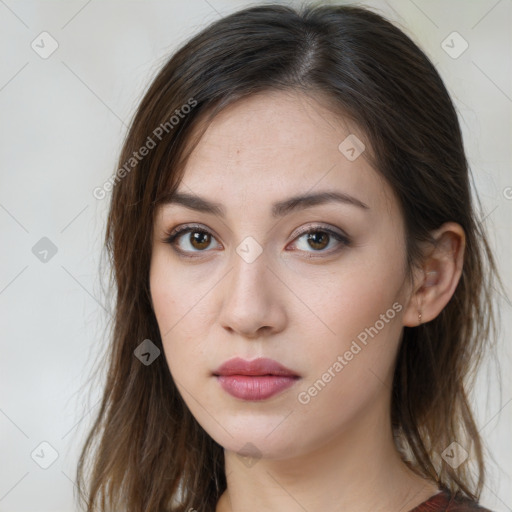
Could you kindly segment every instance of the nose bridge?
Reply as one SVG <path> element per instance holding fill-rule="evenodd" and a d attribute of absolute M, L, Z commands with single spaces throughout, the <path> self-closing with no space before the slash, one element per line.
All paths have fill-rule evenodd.
<path fill-rule="evenodd" d="M 231 273 L 231 281 L 230 286 L 234 296 L 240 293 L 243 295 L 252 295 L 256 301 L 260 295 L 266 295 L 267 275 L 268 254 L 258 242 L 252 237 L 246 237 L 235 249 L 232 258 L 233 267 Z"/>
<path fill-rule="evenodd" d="M 222 309 L 220 313 L 223 326 L 246 336 L 252 336 L 263 326 L 272 328 L 272 330 L 279 329 L 284 316 L 278 303 L 277 290 L 272 288 L 271 279 L 275 279 L 267 267 L 269 263 L 267 254 L 255 240 L 245 239 L 233 250 L 231 269 L 223 291 Z"/>

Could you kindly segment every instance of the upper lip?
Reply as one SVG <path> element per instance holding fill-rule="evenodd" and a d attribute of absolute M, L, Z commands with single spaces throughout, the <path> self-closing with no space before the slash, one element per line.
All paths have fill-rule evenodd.
<path fill-rule="evenodd" d="M 274 360 L 267 358 L 260 358 L 252 360 L 246 360 L 239 357 L 235 357 L 225 362 L 212 373 L 215 375 L 241 375 L 258 376 L 269 375 L 288 376 L 299 377 L 296 373 Z"/>

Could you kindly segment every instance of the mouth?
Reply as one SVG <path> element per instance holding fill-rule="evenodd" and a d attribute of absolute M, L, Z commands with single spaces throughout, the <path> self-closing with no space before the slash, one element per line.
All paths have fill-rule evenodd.
<path fill-rule="evenodd" d="M 219 376 L 246 375 L 244 376 L 273 376 L 300 377 L 297 373 L 293 371 L 274 360 L 267 358 L 260 358 L 252 360 L 246 360 L 239 357 L 235 357 L 223 363 L 218 369 L 213 372 L 214 375 Z"/>
<path fill-rule="evenodd" d="M 244 400 L 253 401 L 264 400 L 279 393 L 292 386 L 301 378 L 297 373 L 287 368 L 276 361 L 266 358 L 261 358 L 250 361 L 239 358 L 235 358 L 227 361 L 218 368 L 213 374 L 221 386 L 224 391 L 237 398 Z"/>

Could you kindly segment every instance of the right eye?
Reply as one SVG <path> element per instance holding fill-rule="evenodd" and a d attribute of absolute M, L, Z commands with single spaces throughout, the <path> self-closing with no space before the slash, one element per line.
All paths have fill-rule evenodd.
<path fill-rule="evenodd" d="M 200 226 L 194 225 L 185 225 L 177 228 L 168 234 L 164 241 L 166 243 L 170 244 L 177 252 L 185 255 L 188 257 L 196 257 L 188 255 L 191 253 L 205 252 L 215 238 L 211 232 Z"/>

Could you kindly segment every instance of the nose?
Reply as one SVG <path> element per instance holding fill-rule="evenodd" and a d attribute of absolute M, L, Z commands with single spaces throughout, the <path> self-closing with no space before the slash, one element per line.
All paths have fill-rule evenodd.
<path fill-rule="evenodd" d="M 246 338 L 255 339 L 282 331 L 286 324 L 285 292 L 286 288 L 277 276 L 275 270 L 271 269 L 264 250 L 253 262 L 247 262 L 234 251 L 232 268 L 219 290 L 222 295 L 220 317 L 221 325 L 231 333 L 235 333 Z"/>

